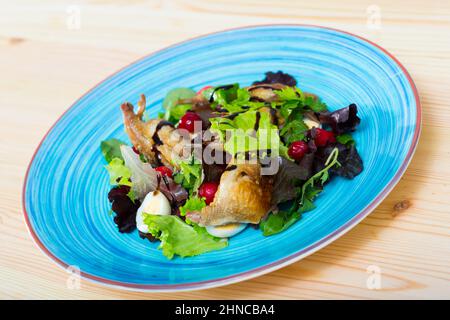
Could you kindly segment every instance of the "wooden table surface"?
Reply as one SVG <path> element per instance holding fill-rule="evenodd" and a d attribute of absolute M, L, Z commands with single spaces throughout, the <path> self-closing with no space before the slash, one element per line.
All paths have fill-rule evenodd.
<path fill-rule="evenodd" d="M 210 298 L 216 299 L 325 298 L 364 298 L 375 299 L 450 298 L 450 23 L 450 1 L 332 0 L 303 1 L 177 0 L 64 1 L 0 0 L 0 298 L 116 299 L 129 298 L 158 299 L 162 298 L 185 299 Z M 48 129 L 75 100 L 100 81 L 120 68 L 153 51 L 192 37 L 233 27 L 271 23 L 302 23 L 329 26 L 355 33 L 378 43 L 396 56 L 410 72 L 418 88 L 423 108 L 423 129 L 417 151 L 404 177 L 382 204 L 359 225 L 332 244 L 301 261 L 277 271 L 245 282 L 208 290 L 177 293 L 140 293 L 111 289 L 82 280 L 80 288 L 67 287 L 68 273 L 49 260 L 33 243 L 25 225 L 21 205 L 21 190 L 26 169 L 36 147 Z M 379 289 L 367 285 L 372 279 L 381 279 Z M 382 272 L 374 277 L 373 270 Z"/>

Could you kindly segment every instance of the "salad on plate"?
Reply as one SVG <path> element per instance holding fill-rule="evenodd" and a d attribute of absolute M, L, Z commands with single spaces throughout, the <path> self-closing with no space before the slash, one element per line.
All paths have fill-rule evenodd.
<path fill-rule="evenodd" d="M 301 219 L 302 214 L 315 209 L 314 200 L 323 190 L 328 181 L 335 176 L 352 179 L 364 169 L 352 133 L 360 122 L 356 105 L 352 103 L 335 111 L 329 111 L 326 104 L 315 94 L 301 91 L 293 77 L 280 71 L 266 73 L 265 78 L 245 87 L 235 84 L 205 87 L 197 92 L 189 88 L 176 88 L 169 91 L 163 102 L 164 110 L 157 119 L 148 119 L 146 112 L 146 97 L 141 94 L 137 110 L 128 102 L 121 104 L 125 128 L 130 144 L 114 138 L 102 142 L 101 147 L 112 187 L 108 194 L 115 222 L 120 233 L 129 233 L 137 229 L 141 238 L 160 242 L 159 247 L 166 258 L 194 256 L 226 247 L 230 238 L 250 227 L 260 230 L 263 236 L 270 236 L 284 231 Z"/>

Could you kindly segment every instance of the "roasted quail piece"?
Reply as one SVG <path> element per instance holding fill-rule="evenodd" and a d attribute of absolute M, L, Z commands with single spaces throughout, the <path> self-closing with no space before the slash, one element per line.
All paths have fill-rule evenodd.
<path fill-rule="evenodd" d="M 183 156 L 183 152 L 190 147 L 191 141 L 190 135 L 180 130 L 175 129 L 171 123 L 160 119 L 150 120 L 145 122 L 141 119 L 145 109 L 145 96 L 141 95 L 141 100 L 138 102 L 139 108 L 135 114 L 133 105 L 129 103 L 125 103 L 120 106 L 123 113 L 126 131 L 133 145 L 140 153 L 144 155 L 149 162 L 157 166 L 164 165 L 171 168 L 178 167 L 177 160 Z"/>
<path fill-rule="evenodd" d="M 199 212 L 192 212 L 187 214 L 189 219 L 203 226 L 214 226 L 232 223 L 250 223 L 257 224 L 268 212 L 271 208 L 271 199 L 273 180 L 270 176 L 261 176 L 261 168 L 260 164 L 249 164 L 230 164 L 222 175 L 220 181 L 219 188 L 215 195 L 214 201 L 208 206 L 204 208 Z"/>

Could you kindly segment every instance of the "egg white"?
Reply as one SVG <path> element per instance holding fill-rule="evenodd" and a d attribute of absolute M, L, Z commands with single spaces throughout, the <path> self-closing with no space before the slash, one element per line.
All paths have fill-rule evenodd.
<path fill-rule="evenodd" d="M 306 116 L 303 120 L 304 122 L 308 128 L 309 129 L 311 129 L 315 127 L 317 128 L 321 128 L 321 124 L 318 122 L 309 118 L 306 118 Z"/>
<path fill-rule="evenodd" d="M 210 234 L 216 237 L 224 238 L 228 238 L 233 236 L 239 233 L 245 229 L 247 225 L 246 223 L 230 223 L 232 224 L 228 224 L 219 226 L 208 226 L 206 227 L 206 231 Z"/>
<path fill-rule="evenodd" d="M 171 207 L 170 203 L 166 197 L 159 191 L 154 191 L 148 193 L 145 197 L 141 205 L 137 211 L 136 216 L 136 225 L 138 230 L 144 233 L 148 233 L 148 226 L 144 223 L 143 218 L 143 214 L 146 213 L 156 215 L 171 215 Z"/>

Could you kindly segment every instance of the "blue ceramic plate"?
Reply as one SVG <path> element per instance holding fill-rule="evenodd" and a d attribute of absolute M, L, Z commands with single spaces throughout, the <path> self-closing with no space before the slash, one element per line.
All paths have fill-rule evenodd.
<path fill-rule="evenodd" d="M 311 254 L 344 234 L 372 211 L 396 184 L 405 170 L 415 149 L 420 131 L 421 108 L 416 89 L 406 70 L 394 57 L 375 44 L 345 32 L 315 26 L 276 25 L 243 28 L 216 33 L 181 43 L 145 57 L 113 75 L 88 92 L 69 109 L 49 131 L 36 152 L 28 170 L 23 195 L 25 218 L 34 239 L 40 248 L 62 267 L 77 266 L 85 278 L 109 285 L 138 290 L 155 291 L 186 290 L 218 286 L 248 279 L 280 268 Z M 199 89 L 206 85 L 217 85 L 238 82 L 244 86 L 263 77 L 265 72 L 281 70 L 295 76 L 303 90 L 318 94 L 334 110 L 355 102 L 358 106 L 361 123 L 354 136 L 366 169 L 353 180 L 334 178 L 317 200 L 317 209 L 304 215 L 301 220 L 285 232 L 266 238 L 259 231 L 249 228 L 231 240 L 228 248 L 191 258 L 167 260 L 155 245 L 140 239 L 137 232 L 120 235 L 109 213 L 110 207 L 107 198 L 109 183 L 99 146 L 101 141 L 113 137 L 127 140 L 119 107 L 124 100 L 136 103 L 140 93 L 145 93 L 150 101 L 149 114 L 156 117 L 166 91 L 177 86 Z"/>

